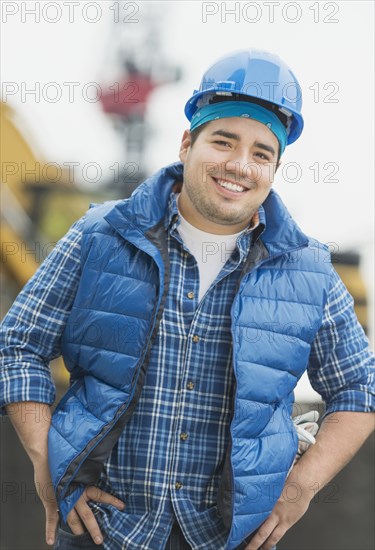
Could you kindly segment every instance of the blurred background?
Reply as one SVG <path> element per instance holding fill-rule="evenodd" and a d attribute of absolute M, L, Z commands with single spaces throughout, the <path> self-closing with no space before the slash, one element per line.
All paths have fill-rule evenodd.
<path fill-rule="evenodd" d="M 181 136 L 188 123 L 182 109 L 194 89 L 198 88 L 202 73 L 215 59 L 230 51 L 251 47 L 277 52 L 293 69 L 303 89 L 305 128 L 302 138 L 286 150 L 281 167 L 276 176 L 275 187 L 304 231 L 330 246 L 335 266 L 355 299 L 357 314 L 372 343 L 374 339 L 374 290 L 373 57 L 373 1 L 307 2 L 127 2 L 119 1 L 1 2 L 1 278 L 1 316 L 5 315 L 15 296 L 71 224 L 86 211 L 90 203 L 129 196 L 139 183 L 162 166 L 177 160 Z M 374 548 L 374 441 L 373 437 L 344 471 L 316 497 L 307 516 L 290 530 L 279 545 L 280 550 L 370 550 Z M 45 549 L 43 511 L 34 491 L 31 467 L 6 417 L 0 420 L 1 452 L 0 456 L 1 492 L 0 548 L 6 550 Z M 299 383 L 296 394 L 296 412 L 325 408 L 305 376 Z M 52 365 L 59 394 L 63 393 L 68 382 L 62 360 Z"/>

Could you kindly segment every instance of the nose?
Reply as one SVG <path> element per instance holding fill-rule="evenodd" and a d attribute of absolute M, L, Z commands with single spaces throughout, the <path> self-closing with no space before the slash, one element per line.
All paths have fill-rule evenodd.
<path fill-rule="evenodd" d="M 235 174 L 236 179 L 239 181 L 244 179 L 251 181 L 256 181 L 259 177 L 259 166 L 254 162 L 249 161 L 248 157 L 244 155 L 243 157 L 238 156 L 228 159 L 225 165 L 226 170 L 228 173 Z"/>

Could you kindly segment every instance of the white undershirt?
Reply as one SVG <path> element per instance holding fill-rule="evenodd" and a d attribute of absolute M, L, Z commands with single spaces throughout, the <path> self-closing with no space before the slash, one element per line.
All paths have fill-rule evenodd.
<path fill-rule="evenodd" d="M 180 224 L 178 227 L 178 231 L 185 245 L 189 251 L 195 258 L 198 264 L 200 284 L 199 285 L 199 299 L 200 301 L 213 282 L 232 253 L 236 246 L 237 237 L 245 230 L 229 235 L 220 235 L 208 233 L 197 228 L 192 225 L 180 214 Z"/>

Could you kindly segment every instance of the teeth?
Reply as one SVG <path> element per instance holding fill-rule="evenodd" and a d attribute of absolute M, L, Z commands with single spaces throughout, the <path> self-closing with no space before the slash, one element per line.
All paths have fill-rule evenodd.
<path fill-rule="evenodd" d="M 217 179 L 217 183 L 222 187 L 227 189 L 231 191 L 238 192 L 244 192 L 245 190 L 245 188 L 239 185 L 226 181 Z"/>

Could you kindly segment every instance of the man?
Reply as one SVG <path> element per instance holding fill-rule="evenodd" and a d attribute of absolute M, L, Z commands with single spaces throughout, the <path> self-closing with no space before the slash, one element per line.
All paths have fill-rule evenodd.
<path fill-rule="evenodd" d="M 362 445 L 373 429 L 373 356 L 353 312 L 351 298 L 327 259 L 327 249 L 306 237 L 292 219 L 272 188 L 273 178 L 286 145 L 296 140 L 303 130 L 300 94 L 290 101 L 285 90 L 300 87 L 293 74 L 277 56 L 252 50 L 231 54 L 214 64 L 205 74 L 200 86 L 184 109 L 192 127 L 183 134 L 179 162 L 166 167 L 141 185 L 129 199 L 94 207 L 63 238 L 19 296 L 4 322 L 3 366 L 1 371 L 2 401 L 34 465 L 36 482 L 47 516 L 46 539 L 52 545 L 60 508 L 62 518 L 55 548 L 155 549 L 270 550 L 306 511 L 314 494 L 334 477 Z M 291 416 L 294 387 L 307 367 L 314 388 L 321 393 L 328 407 L 316 441 L 291 470 L 299 441 Z M 62 354 L 71 375 L 71 387 L 50 420 L 54 391 L 48 367 L 49 359 Z M 31 401 L 37 416 L 24 415 Z M 54 494 L 47 490 L 52 477 Z"/>

